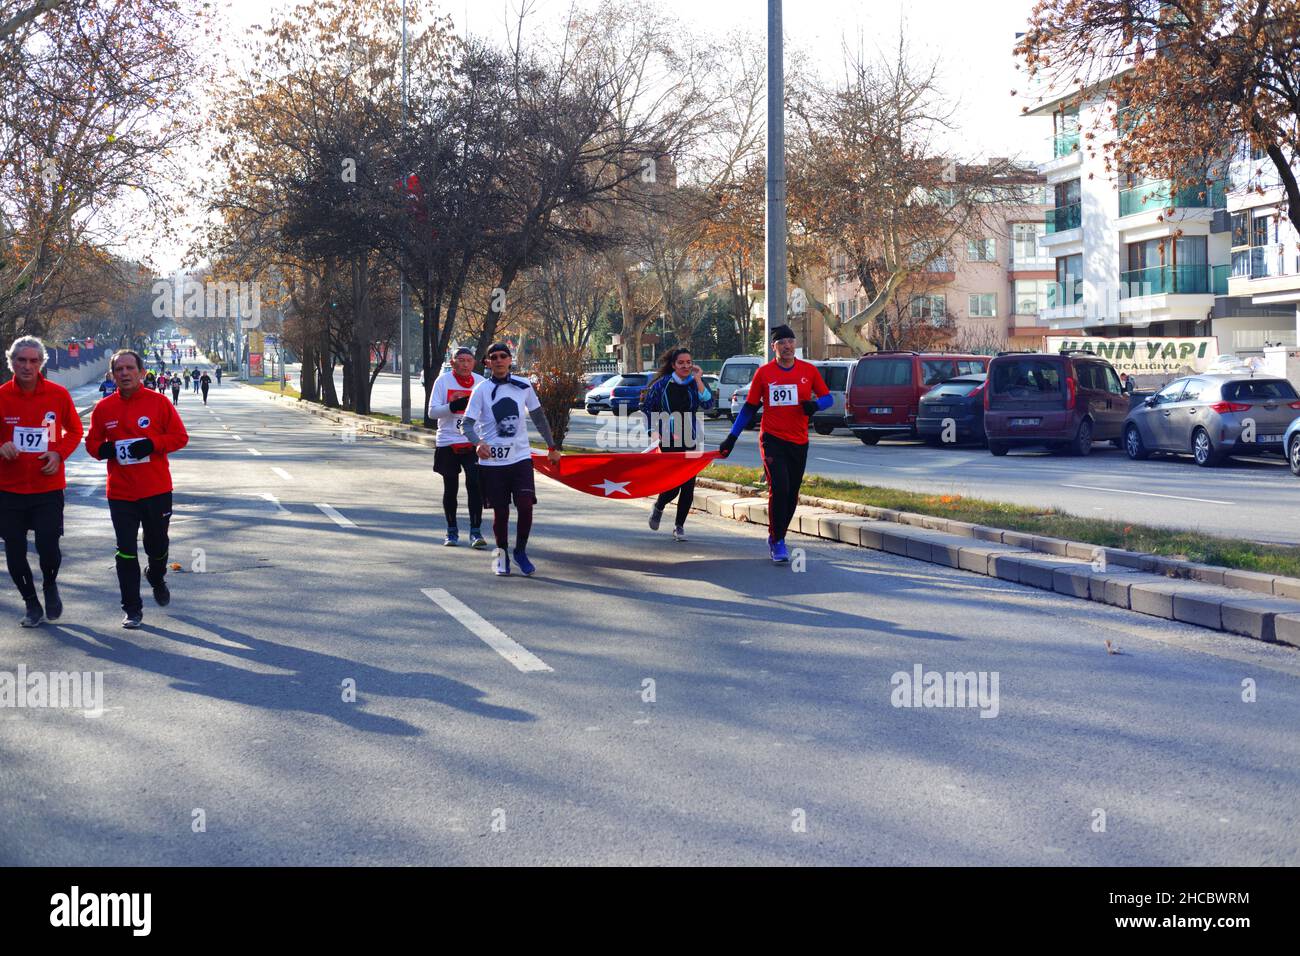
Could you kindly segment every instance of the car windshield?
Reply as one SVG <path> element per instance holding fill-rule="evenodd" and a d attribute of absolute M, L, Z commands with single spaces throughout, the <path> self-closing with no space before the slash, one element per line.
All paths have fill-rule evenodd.
<path fill-rule="evenodd" d="M 754 363 L 729 363 L 721 372 L 721 384 L 734 385 L 742 385 L 750 382 L 758 366 Z"/>
<path fill-rule="evenodd" d="M 617 383 L 618 387 L 644 387 L 647 382 L 647 376 L 642 374 L 640 375 L 625 375 L 620 378 Z"/>
<path fill-rule="evenodd" d="M 1289 381 L 1282 379 L 1259 379 L 1228 382 L 1223 388 L 1224 400 L 1235 401 L 1295 400 L 1298 394 Z"/>
<path fill-rule="evenodd" d="M 1042 394 L 1052 394 L 1061 392 L 1061 368 L 1059 362 L 1048 359 L 1024 358 L 993 364 L 991 392 L 1021 397 L 1030 397 Z"/>
<path fill-rule="evenodd" d="M 961 378 L 951 380 L 935 387 L 926 394 L 931 397 L 948 396 L 967 397 L 983 384 L 982 379 L 975 379 Z"/>
<path fill-rule="evenodd" d="M 848 368 L 844 366 L 825 366 L 818 369 L 829 390 L 834 391 L 844 391 L 847 383 Z"/>
<path fill-rule="evenodd" d="M 854 386 L 903 386 L 911 384 L 912 361 L 908 358 L 886 359 L 864 358 L 857 363 L 853 381 Z"/>

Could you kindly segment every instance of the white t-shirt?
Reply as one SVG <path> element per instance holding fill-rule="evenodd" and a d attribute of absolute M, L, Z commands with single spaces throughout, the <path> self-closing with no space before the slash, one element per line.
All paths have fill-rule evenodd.
<path fill-rule="evenodd" d="M 529 442 L 528 413 L 540 407 L 540 402 L 533 388 L 524 380 L 512 377 L 509 381 L 499 384 L 488 378 L 475 386 L 464 416 L 475 420 L 477 432 L 489 446 L 489 457 L 478 461 L 479 466 L 502 466 L 530 459 L 531 453 Z"/>
<path fill-rule="evenodd" d="M 471 396 L 473 387 L 484 381 L 484 376 L 471 372 L 473 382 L 470 388 L 466 388 L 457 381 L 454 372 L 449 371 L 440 375 L 434 384 L 430 394 L 430 408 L 447 404 L 456 398 Z M 439 419 L 435 445 L 439 447 L 468 444 L 462 433 L 462 422 L 467 412 L 463 410 Z"/>

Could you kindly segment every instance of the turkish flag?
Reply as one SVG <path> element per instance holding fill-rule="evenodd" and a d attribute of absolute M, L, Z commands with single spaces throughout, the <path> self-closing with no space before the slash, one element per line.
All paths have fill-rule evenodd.
<path fill-rule="evenodd" d="M 717 451 L 694 453 L 662 453 L 657 450 L 649 453 L 599 454 L 564 455 L 558 465 L 552 465 L 544 454 L 533 454 L 533 462 L 536 470 L 572 488 L 597 497 L 632 498 L 654 496 L 679 486 L 695 476 L 720 455 Z"/>

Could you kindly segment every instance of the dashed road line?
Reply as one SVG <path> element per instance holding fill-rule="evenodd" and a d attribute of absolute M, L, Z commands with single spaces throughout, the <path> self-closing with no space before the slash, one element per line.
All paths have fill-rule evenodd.
<path fill-rule="evenodd" d="M 554 672 L 551 667 L 444 589 L 426 588 L 421 592 L 460 623 L 521 672 Z"/>
<path fill-rule="evenodd" d="M 293 480 L 292 476 L 284 469 L 277 467 L 272 467 L 272 471 L 284 480 L 289 481 Z"/>
<path fill-rule="evenodd" d="M 1062 487 L 1109 492 L 1123 495 L 1127 494 L 1180 500 L 1223 505 L 1233 505 L 1235 502 L 1175 495 L 1142 492 L 1129 489 L 1118 489 L 1062 483 Z"/>
<path fill-rule="evenodd" d="M 261 456 L 261 452 L 251 446 L 246 449 L 253 455 L 256 456 Z"/>
<path fill-rule="evenodd" d="M 315 506 L 338 525 L 342 527 L 357 527 L 354 523 L 348 519 L 331 506 L 324 503 L 316 503 Z"/>

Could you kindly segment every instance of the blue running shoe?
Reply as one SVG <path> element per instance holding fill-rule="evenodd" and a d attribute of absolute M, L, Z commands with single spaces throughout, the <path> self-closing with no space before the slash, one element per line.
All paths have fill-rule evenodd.
<path fill-rule="evenodd" d="M 446 532 L 444 543 L 443 541 L 444 546 L 457 546 L 459 539 L 458 529 L 455 527 L 449 527 Z"/>
<path fill-rule="evenodd" d="M 480 530 L 476 528 L 471 528 L 469 537 L 471 549 L 487 549 L 487 544 Z"/>
<path fill-rule="evenodd" d="M 770 552 L 772 561 L 777 564 L 788 563 L 789 559 L 789 554 L 784 539 L 770 543 Z"/>
<path fill-rule="evenodd" d="M 519 569 L 523 575 L 530 576 L 535 572 L 536 568 L 534 564 L 530 561 L 525 552 L 515 548 L 512 553 Z"/>

